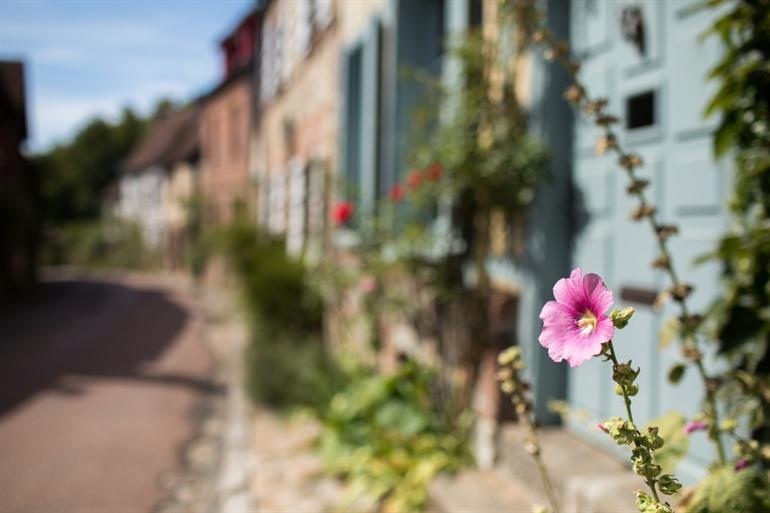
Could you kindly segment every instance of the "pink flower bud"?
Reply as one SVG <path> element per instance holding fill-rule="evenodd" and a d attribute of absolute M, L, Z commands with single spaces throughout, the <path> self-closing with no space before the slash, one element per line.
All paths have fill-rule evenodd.
<path fill-rule="evenodd" d="M 750 461 L 744 458 L 742 458 L 735 463 L 734 468 L 737 472 L 749 466 L 750 465 Z"/>
<path fill-rule="evenodd" d="M 708 425 L 705 421 L 699 420 L 694 420 L 687 423 L 684 427 L 684 431 L 687 435 L 697 431 L 703 431 L 708 429 Z"/>

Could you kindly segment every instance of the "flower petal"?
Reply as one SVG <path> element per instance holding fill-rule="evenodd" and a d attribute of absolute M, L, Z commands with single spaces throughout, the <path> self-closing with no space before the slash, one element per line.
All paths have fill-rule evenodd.
<path fill-rule="evenodd" d="M 607 312 L 614 302 L 614 297 L 612 293 L 606 286 L 600 276 L 596 274 L 590 273 L 583 278 L 583 286 L 585 293 L 587 307 L 598 316 Z"/>
<path fill-rule="evenodd" d="M 594 333 L 588 336 L 582 337 L 573 341 L 569 356 L 566 358 L 570 366 L 574 368 L 589 360 L 601 352 L 602 342 L 600 338 L 596 336 L 596 331 Z"/>
<path fill-rule="evenodd" d="M 563 278 L 557 281 L 553 288 L 554 299 L 558 302 L 567 305 L 577 311 L 584 303 L 584 293 L 582 283 L 582 272 L 580 268 L 575 268 L 571 273 L 569 278 Z"/>

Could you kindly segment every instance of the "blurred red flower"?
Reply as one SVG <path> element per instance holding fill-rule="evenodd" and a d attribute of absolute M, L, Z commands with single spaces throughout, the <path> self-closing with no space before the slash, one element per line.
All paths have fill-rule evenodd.
<path fill-rule="evenodd" d="M 404 192 L 403 187 L 399 184 L 395 184 L 391 189 L 389 195 L 390 200 L 394 202 L 401 202 L 404 196 Z"/>
<path fill-rule="evenodd" d="M 354 207 L 352 203 L 347 201 L 340 201 L 333 207 L 332 212 L 332 218 L 336 225 L 341 225 L 345 224 L 349 221 L 352 216 L 354 212 Z"/>
<path fill-rule="evenodd" d="M 439 163 L 435 162 L 429 166 L 425 171 L 425 175 L 427 179 L 433 182 L 437 182 L 441 178 L 443 171 L 442 167 Z"/>
<path fill-rule="evenodd" d="M 410 190 L 413 191 L 420 187 L 422 183 L 423 178 L 422 174 L 420 170 L 415 169 L 410 172 L 407 178 L 407 184 Z"/>

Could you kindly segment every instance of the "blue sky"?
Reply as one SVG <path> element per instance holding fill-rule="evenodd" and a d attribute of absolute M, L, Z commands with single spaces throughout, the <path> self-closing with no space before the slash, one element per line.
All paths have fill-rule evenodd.
<path fill-rule="evenodd" d="M 58 142 L 66 141 L 82 125 L 96 115 L 112 118 L 126 105 L 147 113 L 159 98 L 189 99 L 213 86 L 223 73 L 217 43 L 253 5 L 253 0 L 0 0 L 0 59 L 24 59 L 26 66 L 28 116 L 30 125 L 29 149 L 33 152 L 43 150 Z"/>

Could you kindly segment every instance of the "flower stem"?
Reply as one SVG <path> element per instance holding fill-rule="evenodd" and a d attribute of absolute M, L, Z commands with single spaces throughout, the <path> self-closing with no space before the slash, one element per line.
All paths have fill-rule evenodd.
<path fill-rule="evenodd" d="M 626 386 L 622 384 L 620 384 L 623 396 L 627 414 L 629 421 L 635 424 L 631 408 L 631 400 L 628 394 Z M 610 358 L 613 363 L 613 368 L 619 366 L 619 362 L 616 356 L 612 342 L 613 341 L 608 341 L 609 354 Z"/>
<path fill-rule="evenodd" d="M 522 376 L 524 365 L 519 348 L 514 346 L 500 354 L 497 362 L 503 367 L 498 373 L 498 378 L 501 382 L 502 390 L 509 395 L 518 417 L 524 422 L 527 432 L 527 442 L 525 447 L 532 457 L 537 467 L 539 475 L 551 509 L 551 513 L 559 513 L 560 509 L 552 481 L 543 460 L 537 423 L 534 417 L 534 408 L 529 393 L 531 386 Z"/>
<path fill-rule="evenodd" d="M 636 428 L 638 433 L 638 429 L 634 421 L 631 406 L 631 400 L 625 384 L 618 383 L 621 389 L 627 413 L 628 419 Z M 648 486 L 656 503 L 661 503 L 657 490 L 654 478 L 649 477 L 645 477 L 645 482 Z M 613 364 L 613 370 L 620 365 L 616 355 L 612 341 L 611 340 L 607 342 L 608 350 L 608 355 Z M 639 444 L 636 440 L 634 443 L 637 448 L 639 448 Z"/>
<path fill-rule="evenodd" d="M 528 430 L 532 441 L 535 447 L 535 452 L 533 458 L 535 462 L 546 494 L 550 505 L 552 513 L 559 513 L 560 511 L 554 488 L 548 472 L 542 457 L 538 432 L 537 427 L 531 417 L 531 414 L 527 414 L 525 417 Z"/>

